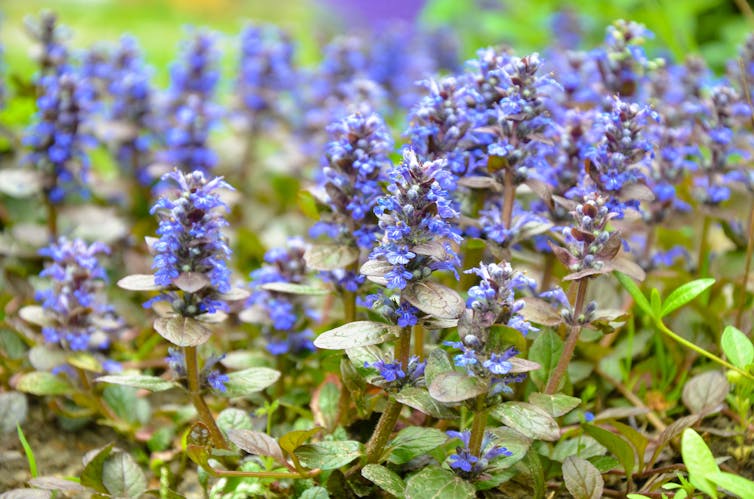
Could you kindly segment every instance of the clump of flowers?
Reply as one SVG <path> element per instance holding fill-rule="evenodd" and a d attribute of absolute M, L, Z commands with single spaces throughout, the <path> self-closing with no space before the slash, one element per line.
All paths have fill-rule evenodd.
<path fill-rule="evenodd" d="M 40 255 L 52 260 L 39 275 L 52 283 L 49 288 L 37 291 L 35 298 L 40 303 L 50 323 L 42 328 L 42 333 L 46 342 L 74 351 L 99 351 L 108 349 L 115 333 L 121 328 L 121 323 L 110 305 L 106 303 L 103 293 L 103 288 L 107 281 L 107 274 L 97 258 L 110 253 L 110 249 L 104 243 L 94 243 L 90 245 L 79 239 L 71 240 L 62 237 L 39 251 Z M 105 366 L 117 370 L 117 364 L 110 362 Z"/>
<path fill-rule="evenodd" d="M 221 230 L 228 225 L 222 213 L 228 209 L 216 191 L 223 189 L 233 190 L 220 176 L 208 181 L 200 170 L 187 174 L 176 170 L 164 175 L 162 181 L 171 181 L 179 186 L 177 192 L 162 196 L 154 205 L 150 211 L 159 218 L 158 239 L 151 246 L 154 256 L 153 268 L 155 272 L 154 280 L 157 285 L 167 289 L 163 293 L 147 302 L 145 307 L 157 301 L 168 301 L 175 313 L 185 317 L 194 317 L 202 314 L 228 310 L 228 306 L 221 295 L 230 291 L 230 271 L 227 264 L 232 252 Z"/>
<path fill-rule="evenodd" d="M 463 445 L 456 447 L 456 452 L 450 455 L 449 460 L 449 467 L 459 476 L 468 480 L 472 480 L 477 478 L 484 473 L 486 469 L 494 463 L 494 461 L 501 457 L 511 456 L 513 454 L 507 449 L 494 443 L 494 438 L 491 433 L 486 433 L 482 442 L 480 456 L 474 455 L 470 449 L 470 441 L 471 433 L 468 431 L 447 431 L 446 434 L 451 438 L 460 440 Z"/>
<path fill-rule="evenodd" d="M 58 24 L 57 15 L 49 10 L 40 14 L 37 19 L 30 18 L 26 20 L 26 29 L 29 34 L 39 45 L 39 51 L 37 57 L 40 68 L 39 78 L 46 76 L 58 74 L 69 71 L 69 52 L 63 41 L 67 36 L 67 31 L 62 25 Z"/>
<path fill-rule="evenodd" d="M 376 370 L 380 379 L 371 380 L 371 383 L 384 388 L 389 391 L 399 391 L 402 386 L 423 386 L 424 382 L 424 373 L 426 365 L 426 361 L 420 361 L 419 356 L 411 355 L 408 360 L 408 366 L 403 366 L 400 361 L 396 360 L 391 362 L 386 362 L 381 359 L 370 363 L 365 361 L 364 367 Z"/>
<path fill-rule="evenodd" d="M 458 214 L 448 193 L 443 186 L 448 177 L 444 160 L 420 162 L 413 150 L 405 149 L 403 161 L 390 172 L 389 194 L 380 198 L 375 211 L 379 219 L 379 226 L 384 234 L 378 246 L 372 251 L 370 258 L 386 261 L 391 268 L 383 275 L 388 289 L 404 289 L 409 282 L 416 282 L 426 278 L 435 270 L 454 270 L 460 264 L 453 245 L 461 242 L 461 238 L 453 229 L 450 222 L 456 218 Z"/>
<path fill-rule="evenodd" d="M 167 122 L 163 124 L 166 148 L 160 155 L 161 160 L 186 172 L 198 170 L 206 174 L 214 168 L 217 162 L 217 155 L 208 145 L 209 133 L 217 121 L 219 110 L 212 102 L 220 75 L 217 68 L 218 54 L 214 35 L 204 32 L 196 32 L 186 46 L 181 60 L 171 67 L 171 82 L 167 98 Z"/>
<path fill-rule="evenodd" d="M 266 349 L 274 355 L 300 354 L 315 350 L 312 342 L 313 332 L 306 327 L 307 318 L 315 318 L 315 313 L 308 304 L 305 296 L 269 289 L 265 289 L 265 285 L 278 283 L 303 284 L 307 276 L 307 270 L 304 258 L 306 246 L 301 238 L 290 238 L 286 248 L 273 248 L 265 254 L 265 265 L 251 273 L 251 287 L 252 293 L 247 303 L 251 308 L 248 315 L 242 315 L 243 320 L 262 324 L 262 331 L 267 341 Z"/>
<path fill-rule="evenodd" d="M 91 89 L 86 81 L 71 72 L 58 75 L 43 76 L 38 83 L 40 91 L 37 103 L 36 123 L 30 126 L 23 143 L 32 149 L 26 160 L 42 174 L 43 191 L 47 200 L 53 204 L 60 203 L 68 195 L 74 192 L 86 192 L 90 163 L 86 148 L 92 144 L 93 139 L 86 131 L 86 124 L 92 101 Z"/>

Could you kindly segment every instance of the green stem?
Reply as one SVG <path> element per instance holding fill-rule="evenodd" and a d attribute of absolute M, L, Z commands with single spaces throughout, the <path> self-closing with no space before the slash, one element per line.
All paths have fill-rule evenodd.
<path fill-rule="evenodd" d="M 47 226 L 49 238 L 54 241 L 58 239 L 58 223 L 57 208 L 53 202 L 48 198 L 50 197 L 45 196 L 45 202 L 47 210 Z"/>
<path fill-rule="evenodd" d="M 208 429 L 215 448 L 224 449 L 228 448 L 227 444 L 223 435 L 216 423 L 214 418 L 201 393 L 199 379 L 199 371 L 197 353 L 197 348 L 193 346 L 184 347 L 184 352 L 188 382 L 189 392 L 192 402 L 195 407 L 202 422 L 206 425 Z"/>
<path fill-rule="evenodd" d="M 513 172 L 510 166 L 506 165 L 504 177 L 503 196 L 504 196 L 501 216 L 502 222 L 506 229 L 510 228 L 512 220 L 512 214 L 515 197 L 515 188 Z"/>
<path fill-rule="evenodd" d="M 568 365 L 574 353 L 581 329 L 579 318 L 582 312 L 583 306 L 586 296 L 588 278 L 583 278 L 578 281 L 578 287 L 576 299 L 573 312 L 573 322 L 562 353 L 555 368 L 552 373 L 545 388 L 545 394 L 553 394 L 557 391 L 563 377 L 567 371 Z"/>
<path fill-rule="evenodd" d="M 735 324 L 738 329 L 741 329 L 749 278 L 751 267 L 752 254 L 754 253 L 754 198 L 751 204 L 749 215 L 748 236 L 746 254 L 745 266 L 742 285 L 740 289 L 739 303 L 735 321 Z"/>
<path fill-rule="evenodd" d="M 750 380 L 754 382 L 754 375 L 742 370 L 689 341 L 680 336 L 671 330 L 659 319 L 658 319 L 655 324 L 660 331 L 682 345 L 711 360 L 731 370 L 733 370 Z"/>
<path fill-rule="evenodd" d="M 401 410 L 403 406 L 393 398 L 389 398 L 387 405 L 378 422 L 374 432 L 367 444 L 366 449 L 366 460 L 367 464 L 373 464 L 379 462 L 385 447 L 399 418 Z M 411 328 L 405 327 L 401 329 L 399 340 L 395 346 L 394 356 L 404 369 L 407 369 L 410 350 L 411 332 Z"/>
<path fill-rule="evenodd" d="M 414 353 L 421 361 L 424 357 L 425 331 L 424 326 L 420 323 L 413 326 L 414 344 Z M 404 368 L 407 368 L 407 365 L 404 365 Z"/>
<path fill-rule="evenodd" d="M 487 393 L 477 396 L 476 401 L 476 406 L 473 419 L 469 443 L 469 449 L 471 454 L 477 457 L 481 457 L 481 448 L 487 421 L 487 411 L 485 407 Z"/>
<path fill-rule="evenodd" d="M 315 469 L 307 472 L 299 473 L 284 472 L 258 471 L 259 472 L 228 470 L 220 470 L 209 467 L 203 468 L 215 477 L 251 477 L 262 478 L 285 479 L 306 479 L 314 477 L 321 473 L 321 469 Z"/>
<path fill-rule="evenodd" d="M 708 237 L 711 223 L 711 219 L 707 214 L 704 217 L 698 253 L 697 274 L 699 276 L 704 276 L 707 272 L 709 252 Z"/>

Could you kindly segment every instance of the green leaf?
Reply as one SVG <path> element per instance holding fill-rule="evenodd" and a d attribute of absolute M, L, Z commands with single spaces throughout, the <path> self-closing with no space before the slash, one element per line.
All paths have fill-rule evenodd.
<path fill-rule="evenodd" d="M 411 426 L 400 431 L 389 445 L 391 452 L 388 461 L 395 464 L 403 464 L 420 455 L 425 454 L 445 443 L 448 439 L 447 435 L 442 431 L 434 428 L 427 428 Z"/>
<path fill-rule="evenodd" d="M 531 483 L 534 494 L 533 497 L 540 499 L 544 499 L 545 485 L 545 476 L 541 458 L 536 450 L 531 448 L 522 461 L 526 468 L 531 479 Z"/>
<path fill-rule="evenodd" d="M 329 289 L 318 286 L 285 282 L 270 282 L 260 286 L 260 289 L 280 293 L 299 295 L 306 295 L 313 296 L 326 295 L 332 292 Z"/>
<path fill-rule="evenodd" d="M 434 379 L 438 374 L 453 371 L 454 367 L 449 358 L 447 352 L 439 348 L 436 348 L 429 353 L 425 370 L 425 381 L 427 386 L 431 385 Z"/>
<path fill-rule="evenodd" d="M 652 316 L 658 318 L 662 316 L 661 312 L 662 308 L 662 303 L 658 288 L 652 288 L 650 295 L 650 303 L 652 311 Z"/>
<path fill-rule="evenodd" d="M 754 363 L 754 345 L 745 334 L 735 327 L 730 325 L 725 328 L 721 338 L 721 345 L 725 354 L 732 364 L 741 369 L 746 370 L 750 364 Z"/>
<path fill-rule="evenodd" d="M 19 391 L 29 393 L 36 395 L 63 395 L 72 393 L 74 390 L 73 386 L 66 380 L 49 372 L 37 371 L 21 375 L 18 380 L 15 388 Z"/>
<path fill-rule="evenodd" d="M 615 271 L 614 274 L 620 283 L 632 297 L 639 308 L 643 311 L 650 317 L 654 317 L 651 306 L 644 295 L 634 281 L 626 275 L 620 272 Z"/>
<path fill-rule="evenodd" d="M 193 424 L 185 435 L 185 439 L 183 443 L 186 454 L 194 463 L 203 468 L 207 467 L 211 452 L 211 437 L 208 427 L 203 423 L 198 421 Z"/>
<path fill-rule="evenodd" d="M 103 464 L 102 473 L 102 483 L 111 495 L 118 497 L 138 498 L 147 490 L 147 481 L 143 472 L 130 455 L 124 452 L 119 452 L 108 457 Z"/>
<path fill-rule="evenodd" d="M 180 386 L 176 382 L 163 379 L 158 377 L 145 375 L 132 374 L 130 375 L 109 375 L 98 377 L 95 381 L 140 388 L 155 392 L 163 391 Z"/>
<path fill-rule="evenodd" d="M 506 402 L 496 407 L 491 410 L 491 415 L 505 424 L 529 438 L 533 439 L 551 441 L 557 441 L 560 437 L 558 425 L 551 415 L 541 408 L 525 402 L 511 401 L 513 402 Z"/>
<path fill-rule="evenodd" d="M 503 426 L 497 428 L 493 428 L 488 431 L 497 439 L 497 444 L 506 448 L 510 453 L 510 455 L 497 458 L 494 462 L 495 469 L 504 469 L 509 468 L 524 458 L 532 443 L 531 439 L 523 435 L 514 429 Z"/>
<path fill-rule="evenodd" d="M 426 389 L 409 386 L 402 389 L 399 393 L 395 394 L 395 399 L 402 404 L 420 411 L 423 413 L 439 419 L 454 419 L 458 416 L 450 408 L 432 398 Z"/>
<path fill-rule="evenodd" d="M 309 488 L 302 493 L 299 497 L 299 499 L 329 499 L 330 496 L 326 488 L 319 486 Z"/>
<path fill-rule="evenodd" d="M 35 479 L 38 475 L 38 471 L 36 459 L 33 450 L 27 440 L 21 427 L 18 423 L 16 426 L 18 436 L 25 453 L 31 476 Z"/>
<path fill-rule="evenodd" d="M 355 321 L 322 333 L 314 340 L 314 344 L 317 348 L 331 350 L 344 350 L 354 348 L 380 344 L 384 342 L 396 338 L 400 330 L 399 327 L 383 323 L 367 321 Z"/>
<path fill-rule="evenodd" d="M 287 433 L 279 438 L 279 444 L 283 450 L 284 450 L 289 454 L 293 454 L 296 449 L 307 441 L 313 436 L 323 430 L 322 428 L 316 427 L 308 430 L 295 430 Z"/>
<path fill-rule="evenodd" d="M 682 398 L 683 402 L 693 414 L 701 414 L 705 415 L 720 410 L 725 399 L 730 390 L 730 386 L 726 377 L 721 373 L 717 371 L 708 371 L 697 375 L 690 379 L 683 387 Z"/>
<path fill-rule="evenodd" d="M 554 417 L 559 417 L 566 414 L 575 408 L 581 403 L 581 399 L 558 393 L 553 395 L 541 393 L 532 393 L 529 397 L 529 402 L 541 408 Z"/>
<path fill-rule="evenodd" d="M 660 316 L 663 317 L 669 314 L 675 310 L 691 301 L 710 287 L 715 283 L 715 279 L 711 278 L 703 278 L 683 284 L 668 295 L 662 307 Z"/>
<path fill-rule="evenodd" d="M 108 490 L 104 486 L 102 477 L 103 473 L 103 467 L 105 462 L 112 452 L 113 445 L 112 443 L 98 450 L 92 451 L 86 455 L 84 468 L 80 476 L 81 485 L 88 487 L 102 493 L 108 493 Z"/>
<path fill-rule="evenodd" d="M 441 284 L 431 281 L 420 281 L 422 282 L 409 283 L 407 287 L 402 290 L 401 297 L 423 312 L 434 317 L 444 319 L 455 319 L 459 317 L 465 309 L 465 302 L 461 296 L 454 290 Z"/>
<path fill-rule="evenodd" d="M 89 372 L 100 373 L 104 370 L 99 360 L 91 354 L 87 352 L 77 352 L 68 356 L 67 362 L 73 366 Z"/>
<path fill-rule="evenodd" d="M 481 379 L 459 372 L 453 371 L 437 375 L 429 387 L 429 393 L 432 398 L 443 403 L 455 403 L 464 401 L 470 399 L 487 392 L 488 388 L 487 384 Z"/>
<path fill-rule="evenodd" d="M 310 468 L 318 468 L 324 470 L 331 470 L 339 468 L 351 462 L 361 455 L 361 444 L 356 441 L 349 441 L 328 441 L 311 444 L 302 445 L 296 448 L 295 453 L 301 463 Z"/>
<path fill-rule="evenodd" d="M 320 271 L 330 271 L 338 269 L 344 269 L 349 265 L 358 260 L 359 256 L 359 250 L 355 247 L 345 245 L 323 244 L 315 244 L 307 248 L 304 254 L 304 259 L 308 268 Z"/>
<path fill-rule="evenodd" d="M 622 437 L 600 427 L 590 424 L 584 424 L 583 427 L 586 433 L 590 435 L 609 450 L 620 462 L 626 474 L 630 476 L 633 472 L 635 465 L 636 458 L 635 451 L 631 444 Z"/>
<path fill-rule="evenodd" d="M 164 287 L 156 284 L 154 275 L 150 274 L 135 274 L 133 275 L 129 275 L 120 279 L 116 285 L 123 289 L 134 291 L 153 291 L 162 289 Z"/>
<path fill-rule="evenodd" d="M 228 431 L 228 439 L 241 449 L 252 455 L 271 457 L 276 461 L 284 466 L 287 466 L 287 462 L 283 454 L 281 447 L 275 439 L 261 432 L 242 429 L 232 429 Z"/>
<path fill-rule="evenodd" d="M 247 411 L 232 407 L 224 409 L 218 416 L 216 420 L 218 427 L 226 433 L 230 430 L 234 429 L 243 430 L 251 430 L 253 427 L 253 422 Z"/>
<path fill-rule="evenodd" d="M 735 474 L 724 472 L 715 472 L 707 474 L 706 478 L 716 484 L 721 488 L 726 490 L 730 493 L 737 495 L 742 499 L 754 499 L 754 482 L 743 477 Z"/>
<path fill-rule="evenodd" d="M 117 384 L 109 384 L 104 388 L 102 397 L 105 402 L 115 413 L 120 418 L 131 423 L 139 423 L 143 424 L 147 422 L 151 415 L 151 408 L 149 404 L 146 400 L 138 398 L 136 394 L 136 388 L 130 386 Z"/>
<path fill-rule="evenodd" d="M 604 481 L 599 471 L 588 461 L 576 456 L 570 456 L 563 462 L 562 471 L 566 487 L 575 499 L 597 499 L 601 498 L 604 487 Z"/>
<path fill-rule="evenodd" d="M 690 428 L 686 428 L 682 434 L 681 443 L 681 452 L 684 463 L 687 468 L 689 476 L 689 481 L 698 489 L 714 498 L 717 498 L 717 492 L 716 487 L 708 478 L 711 474 L 720 472 L 714 457 L 710 450 L 702 438 L 697 432 Z"/>
<path fill-rule="evenodd" d="M 474 487 L 470 483 L 455 475 L 451 471 L 436 467 L 428 467 L 408 479 L 406 483 L 405 496 L 406 499 L 466 499 L 476 497 L 476 492 Z"/>
<path fill-rule="evenodd" d="M 610 424 L 614 429 L 628 440 L 635 449 L 639 464 L 638 471 L 642 471 L 644 463 L 643 458 L 645 455 L 646 448 L 649 442 L 648 438 L 643 435 L 632 427 L 615 420 L 611 420 Z"/>
<path fill-rule="evenodd" d="M 275 383 L 280 378 L 280 372 L 276 370 L 264 367 L 254 367 L 229 373 L 228 374 L 228 380 L 226 383 L 226 391 L 218 394 L 228 397 L 241 397 L 264 390 Z"/>
<path fill-rule="evenodd" d="M 396 473 L 381 465 L 375 464 L 366 464 L 361 471 L 362 475 L 383 490 L 394 496 L 399 498 L 405 496 L 405 484 L 401 478 Z"/>
<path fill-rule="evenodd" d="M 316 425 L 324 426 L 327 430 L 332 430 L 337 425 L 339 410 L 340 390 L 337 384 L 332 381 L 326 381 L 315 391 L 310 404 Z"/>
<path fill-rule="evenodd" d="M 0 434 L 9 433 L 16 429 L 27 417 L 28 407 L 27 399 L 25 395 L 21 393 L 12 391 L 8 392 L 0 393 Z"/>
<path fill-rule="evenodd" d="M 563 352 L 564 344 L 562 340 L 555 332 L 548 328 L 540 332 L 532 344 L 528 356 L 529 360 L 539 363 L 542 367 L 541 369 L 531 372 L 530 377 L 538 388 L 543 389 Z"/>
<path fill-rule="evenodd" d="M 156 319 L 153 324 L 155 331 L 171 343 L 179 347 L 197 346 L 202 344 L 209 340 L 211 335 L 211 331 L 198 321 L 189 317 L 174 316 L 170 317 L 161 317 Z"/>

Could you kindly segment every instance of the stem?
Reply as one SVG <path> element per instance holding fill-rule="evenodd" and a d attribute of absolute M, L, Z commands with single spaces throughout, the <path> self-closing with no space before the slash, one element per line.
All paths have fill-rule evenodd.
<path fill-rule="evenodd" d="M 544 292 L 549 290 L 551 281 L 552 281 L 555 259 L 554 253 L 550 252 L 544 255 L 543 273 L 540 285 L 540 292 Z"/>
<path fill-rule="evenodd" d="M 413 326 L 414 343 L 414 353 L 421 361 L 424 357 L 425 330 L 421 323 L 419 323 Z M 403 366 L 407 368 L 407 364 Z"/>
<path fill-rule="evenodd" d="M 515 197 L 515 189 L 513 172 L 511 167 L 506 165 L 504 177 L 503 196 L 504 196 L 501 216 L 503 225 L 507 229 L 511 228 L 512 214 Z"/>
<path fill-rule="evenodd" d="M 220 470 L 209 467 L 203 468 L 215 477 L 253 477 L 262 478 L 285 479 L 306 479 L 314 477 L 321 473 L 321 469 L 316 469 L 302 473 L 280 472 L 265 471 L 259 472 L 252 472 L 232 470 Z"/>
<path fill-rule="evenodd" d="M 47 225 L 48 233 L 50 240 L 57 240 L 58 236 L 58 223 L 57 208 L 54 203 L 50 200 L 48 196 L 45 196 L 45 203 L 47 210 Z"/>
<path fill-rule="evenodd" d="M 752 255 L 754 252 L 754 198 L 751 204 L 749 215 L 748 236 L 746 253 L 745 266 L 742 285 L 740 289 L 739 304 L 735 320 L 735 324 L 738 329 L 741 329 L 749 277 L 751 266 Z"/>
<path fill-rule="evenodd" d="M 378 422 L 373 434 L 366 447 L 366 460 L 367 464 L 373 464 L 378 462 L 390 437 L 400 415 L 402 405 L 393 398 L 389 398 L 387 405 Z M 395 359 L 399 361 L 402 366 L 407 369 L 410 350 L 411 332 L 411 328 L 405 327 L 401 329 L 399 340 L 395 346 L 395 351 L 394 355 Z"/>
<path fill-rule="evenodd" d="M 703 276 L 706 272 L 708 264 L 709 246 L 707 240 L 711 222 L 710 216 L 706 215 L 704 217 L 698 253 L 697 274 L 699 276 Z"/>
<path fill-rule="evenodd" d="M 718 357 L 702 348 L 683 338 L 668 328 L 662 321 L 658 319 L 655 324 L 660 331 L 682 345 L 711 360 L 731 370 L 735 371 L 749 380 L 754 381 L 754 375 L 740 369 L 726 361 Z"/>
<path fill-rule="evenodd" d="M 573 314 L 573 322 L 565 344 L 564 350 L 558 361 L 558 362 L 549 379 L 545 389 L 545 394 L 554 394 L 557 390 L 561 381 L 567 370 L 568 365 L 573 355 L 579 336 L 581 328 L 579 321 L 586 295 L 588 278 L 583 278 L 578 281 L 578 289 Z"/>
<path fill-rule="evenodd" d="M 487 393 L 477 396 L 476 401 L 476 406 L 473 419 L 469 443 L 469 449 L 471 454 L 477 457 L 481 457 L 481 448 L 487 421 L 487 412 L 485 406 Z"/>
<path fill-rule="evenodd" d="M 195 346 L 184 347 L 184 353 L 188 380 L 189 392 L 193 404 L 198 412 L 200 419 L 208 428 L 214 447 L 222 449 L 227 449 L 228 447 L 224 437 L 216 423 L 214 418 L 201 393 L 200 389 L 197 350 Z"/>
<path fill-rule="evenodd" d="M 110 407 L 105 404 L 95 391 L 90 381 L 86 372 L 82 369 L 76 366 L 75 369 L 81 382 L 83 387 L 93 400 L 97 410 L 102 416 L 113 421 L 119 422 L 120 418 L 116 415 Z"/>

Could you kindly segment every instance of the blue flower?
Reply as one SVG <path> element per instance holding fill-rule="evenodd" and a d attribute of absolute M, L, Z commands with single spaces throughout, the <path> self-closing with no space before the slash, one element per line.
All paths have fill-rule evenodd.
<path fill-rule="evenodd" d="M 226 393 L 227 389 L 226 385 L 230 380 L 229 376 L 221 373 L 217 370 L 212 370 L 207 376 L 207 383 L 214 389 L 222 393 Z"/>
<path fill-rule="evenodd" d="M 502 456 L 512 456 L 512 452 L 505 448 L 494 443 L 492 433 L 485 433 L 482 442 L 480 456 L 474 456 L 469 448 L 471 432 L 467 430 L 463 431 L 451 431 L 445 432 L 449 437 L 461 440 L 463 445 L 456 448 L 456 452 L 449 456 L 449 466 L 458 475 L 466 479 L 474 479 L 484 472 L 491 463 Z"/>
<path fill-rule="evenodd" d="M 399 379 L 405 378 L 406 374 L 403 370 L 400 362 L 394 361 L 396 362 L 387 363 L 382 360 L 378 360 L 371 363 L 365 362 L 363 367 L 376 369 L 384 380 L 388 382 L 393 382 Z"/>
<path fill-rule="evenodd" d="M 225 310 L 227 305 L 217 299 L 218 295 L 230 291 L 230 270 L 226 264 L 232 253 L 221 230 L 228 225 L 221 212 L 229 209 L 216 192 L 220 189 L 234 189 L 219 177 L 207 181 L 201 171 L 185 174 L 176 170 L 163 175 L 162 182 L 173 181 L 178 187 L 178 191 L 161 197 L 153 206 L 150 212 L 159 218 L 157 234 L 161 237 L 152 245 L 154 256 L 155 281 L 158 285 L 175 288 L 175 282 L 180 276 L 188 274 L 199 275 L 208 281 L 206 286 L 190 294 L 190 304 L 185 301 L 176 303 L 172 297 L 168 298 L 181 308 L 176 312 L 190 316 L 215 310 Z"/>
<path fill-rule="evenodd" d="M 58 241 L 40 250 L 38 254 L 51 260 L 39 276 L 50 281 L 50 287 L 37 291 L 35 297 L 54 324 L 43 328 L 42 333 L 46 342 L 56 344 L 74 351 L 96 351 L 109 349 L 111 337 L 121 329 L 122 322 L 115 314 L 112 308 L 106 303 L 102 294 L 102 289 L 107 280 L 106 272 L 99 262 L 99 254 L 109 254 L 109 248 L 100 242 L 88 245 L 80 239 L 70 240 L 61 237 Z"/>

